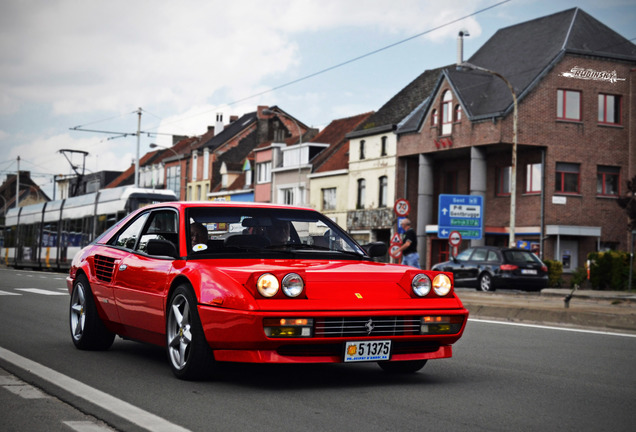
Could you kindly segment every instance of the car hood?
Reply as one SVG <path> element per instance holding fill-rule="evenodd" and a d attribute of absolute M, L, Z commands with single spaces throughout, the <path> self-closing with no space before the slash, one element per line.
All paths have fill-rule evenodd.
<path fill-rule="evenodd" d="M 414 298 L 411 292 L 411 280 L 415 275 L 424 271 L 412 267 L 372 262 L 348 261 L 282 260 L 252 261 L 239 263 L 233 259 L 232 262 L 216 262 L 214 267 L 216 272 L 220 272 L 242 286 L 254 295 L 256 279 L 263 273 L 272 273 L 281 280 L 284 275 L 292 272 L 300 274 L 305 283 L 306 299 L 260 299 L 255 294 L 255 308 L 262 309 L 290 308 L 292 301 L 295 307 L 301 307 L 302 303 L 311 303 L 311 308 L 329 309 L 340 308 L 356 309 L 365 308 L 422 308 L 421 302 L 426 299 Z M 453 308 L 462 307 L 457 297 L 452 294 L 444 298 L 433 297 L 438 308 Z"/>

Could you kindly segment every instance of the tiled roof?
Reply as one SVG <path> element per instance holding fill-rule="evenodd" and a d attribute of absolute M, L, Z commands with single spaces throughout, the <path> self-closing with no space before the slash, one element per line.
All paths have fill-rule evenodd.
<path fill-rule="evenodd" d="M 333 121 L 311 140 L 312 142 L 329 144 L 330 146 L 319 153 L 310 161 L 314 172 L 324 172 L 348 168 L 348 158 L 343 158 L 340 149 L 346 144 L 348 152 L 348 140 L 346 137 L 347 133 L 351 132 L 362 122 L 363 122 L 373 115 L 373 112 L 366 113 L 346 118 L 338 119 Z"/>
<path fill-rule="evenodd" d="M 244 129 L 257 121 L 257 112 L 252 112 L 243 115 L 238 119 L 224 127 L 223 131 L 217 133 L 208 139 L 201 139 L 199 143 L 194 147 L 197 149 L 209 148 L 211 152 L 221 145 L 229 141 L 236 135 Z"/>
<path fill-rule="evenodd" d="M 112 188 L 120 186 L 134 184 L 135 163 L 132 165 L 107 185 L 105 188 Z M 165 150 L 157 150 L 145 154 L 142 156 L 140 158 L 139 164 L 140 168 L 148 164 L 151 164 L 157 162 L 163 154 Z"/>
<path fill-rule="evenodd" d="M 575 8 L 498 30 L 467 62 L 496 72 L 505 77 L 512 85 L 520 101 L 549 72 L 564 55 L 568 53 L 636 62 L 636 46 L 626 39 L 579 8 Z M 502 80 L 488 73 L 452 67 L 447 69 L 445 73 L 463 103 L 465 111 L 470 118 L 490 117 L 511 110 L 512 98 L 510 91 Z"/>
<path fill-rule="evenodd" d="M 427 98 L 433 90 L 444 67 L 434 69 L 425 71 L 384 104 L 379 110 L 356 128 L 355 132 L 348 135 L 351 137 L 356 137 L 368 135 L 376 133 L 386 130 L 393 130 Z"/>

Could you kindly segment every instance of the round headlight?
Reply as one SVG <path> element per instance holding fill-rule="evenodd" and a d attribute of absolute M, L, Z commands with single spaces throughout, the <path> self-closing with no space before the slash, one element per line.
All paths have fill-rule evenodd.
<path fill-rule="evenodd" d="M 271 274 L 267 273 L 260 276 L 257 281 L 257 288 L 260 294 L 267 298 L 272 297 L 276 295 L 279 289 L 279 283 L 277 278 Z"/>
<path fill-rule="evenodd" d="M 303 291 L 304 287 L 304 282 L 300 275 L 293 273 L 289 273 L 283 278 L 282 283 L 282 287 L 284 294 L 290 297 L 296 297 L 300 295 Z"/>
<path fill-rule="evenodd" d="M 423 297 L 427 295 L 430 291 L 431 287 L 431 282 L 428 276 L 424 274 L 417 274 L 412 281 L 412 288 L 414 293 L 418 296 Z"/>
<path fill-rule="evenodd" d="M 452 289 L 452 285 L 451 281 L 449 277 L 443 274 L 438 274 L 433 280 L 433 289 L 438 296 L 444 296 L 448 294 Z"/>

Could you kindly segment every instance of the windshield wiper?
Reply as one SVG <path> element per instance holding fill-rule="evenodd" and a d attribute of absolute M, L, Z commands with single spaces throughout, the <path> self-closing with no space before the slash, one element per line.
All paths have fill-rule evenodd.
<path fill-rule="evenodd" d="M 328 252 L 339 253 L 350 255 L 361 258 L 366 258 L 366 256 L 360 253 L 354 251 L 350 251 L 338 249 L 332 249 L 328 247 L 313 244 L 297 243 L 286 243 L 288 244 L 278 246 L 284 248 L 289 251 L 298 250 L 308 250 Z M 268 248 L 276 248 L 276 246 L 271 246 Z"/>

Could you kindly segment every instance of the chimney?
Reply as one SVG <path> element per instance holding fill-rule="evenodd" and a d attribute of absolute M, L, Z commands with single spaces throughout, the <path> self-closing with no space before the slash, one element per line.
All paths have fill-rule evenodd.
<path fill-rule="evenodd" d="M 458 35 L 457 44 L 457 64 L 458 66 L 462 64 L 463 62 L 463 38 L 466 37 L 470 36 L 469 32 L 466 30 L 460 30 Z"/>
<path fill-rule="evenodd" d="M 223 121 L 223 114 L 221 113 L 217 113 L 216 117 L 216 121 L 214 129 L 215 133 L 215 135 L 217 135 L 222 132 L 224 128 Z"/>
<path fill-rule="evenodd" d="M 230 116 L 230 123 L 232 123 L 238 120 L 238 115 L 234 115 Z"/>

